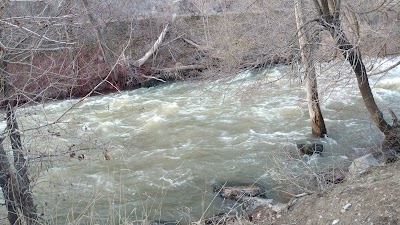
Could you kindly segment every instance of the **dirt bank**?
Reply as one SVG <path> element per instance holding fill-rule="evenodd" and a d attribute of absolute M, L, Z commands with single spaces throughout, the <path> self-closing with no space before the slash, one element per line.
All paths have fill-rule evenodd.
<path fill-rule="evenodd" d="M 387 224 L 395 225 L 400 223 L 400 173 L 400 162 L 397 163 L 381 167 L 376 167 L 367 174 L 351 179 L 344 183 L 336 185 L 331 189 L 324 192 L 314 194 L 300 199 L 287 213 L 281 214 L 283 216 L 274 220 L 268 219 L 258 222 L 261 224 L 329 224 Z"/>
<path fill-rule="evenodd" d="M 115 68 L 112 74 L 100 50 L 93 29 L 90 24 L 75 24 L 71 32 L 74 46 L 62 50 L 42 52 L 38 51 L 31 51 L 28 56 L 24 55 L 13 58 L 8 64 L 8 71 L 11 75 L 12 98 L 18 105 L 27 102 L 38 102 L 102 94 L 144 87 L 153 86 L 163 80 L 183 80 L 194 77 L 208 77 L 205 75 L 226 74 L 235 74 L 242 70 L 291 62 L 298 59 L 298 50 L 294 15 L 291 10 L 271 10 L 267 12 L 222 13 L 205 16 L 183 15 L 178 16 L 175 22 L 171 25 L 170 30 L 159 48 L 145 64 L 139 68 L 132 68 L 124 66 L 125 61 L 136 60 L 143 56 L 152 46 L 170 19 L 166 17 L 138 18 L 128 21 L 113 21 L 106 23 L 102 29 L 105 36 L 105 41 L 107 46 L 113 54 Z M 400 52 L 397 40 L 399 40 L 398 34 L 393 34 L 389 40 L 379 32 L 366 30 L 359 46 L 364 55 L 386 55 Z M 321 47 L 322 55 L 330 59 L 332 54 L 327 54 L 327 50 Z M 194 69 L 184 70 L 175 69 L 184 66 L 188 66 Z M 325 37 L 321 37 L 321 41 L 325 41 Z M 331 47 L 327 44 L 320 44 L 324 46 Z"/>

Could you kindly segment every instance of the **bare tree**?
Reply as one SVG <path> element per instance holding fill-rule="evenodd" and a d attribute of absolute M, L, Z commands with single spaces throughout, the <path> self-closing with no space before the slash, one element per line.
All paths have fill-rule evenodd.
<path fill-rule="evenodd" d="M 10 163 L 6 152 L 3 147 L 4 136 L 0 140 L 0 169 L 1 173 L 0 184 L 2 188 L 8 212 L 8 219 L 11 224 L 22 224 L 22 220 L 25 220 L 28 225 L 39 224 L 37 212 L 35 203 L 34 203 L 31 191 L 30 182 L 28 177 L 27 164 L 21 140 L 21 136 L 13 107 L 8 101 L 6 110 L 7 120 L 7 132 L 9 136 L 13 152 L 14 164 Z M 20 211 L 23 215 L 18 215 Z"/>
<path fill-rule="evenodd" d="M 12 93 L 10 90 L 10 84 L 7 66 L 9 58 L 9 54 L 5 45 L 1 51 L 0 68 L 2 80 L 2 95 L 4 100 L 3 103 L 6 107 L 6 119 L 7 123 L 6 130 L 3 136 L 0 140 L 0 182 L 8 211 L 8 219 L 11 224 L 22 224 L 22 220 L 26 220 L 26 224 L 39 224 L 36 207 L 32 197 L 30 183 L 28 176 L 28 166 L 26 161 L 21 139 L 21 135 L 18 124 L 14 108 L 10 99 L 12 98 Z M 3 146 L 4 136 L 8 136 L 10 140 L 13 154 L 13 163 L 11 163 Z M 21 216 L 19 212 L 23 213 Z"/>
<path fill-rule="evenodd" d="M 19 105 L 22 96 L 28 99 L 31 98 L 22 90 L 17 90 L 15 86 L 15 74 L 9 69 L 17 64 L 24 65 L 32 59 L 36 49 L 56 48 L 66 43 L 62 41 L 57 41 L 46 35 L 48 28 L 48 23 L 33 22 L 34 26 L 29 26 L 26 21 L 22 22 L 16 19 L 9 18 L 5 18 L 4 12 L 9 6 L 10 1 L 3 1 L 0 6 L 0 21 L 1 25 L 0 36 L 1 40 L 0 59 L 1 89 L 1 107 L 5 108 L 6 127 L 0 138 L 0 184 L 2 188 L 6 206 L 8 211 L 8 219 L 11 224 L 27 224 L 29 225 L 40 224 L 39 218 L 34 200 L 33 200 L 31 183 L 28 177 L 28 162 L 26 158 L 27 151 L 24 147 L 18 122 L 15 107 Z M 3 142 L 7 137 L 11 146 L 12 156 L 8 156 Z"/>
<path fill-rule="evenodd" d="M 298 32 L 297 31 L 300 47 L 300 51 L 303 64 L 305 72 L 305 78 L 309 113 L 311 121 L 312 134 L 321 137 L 328 133 L 327 132 L 324 121 L 319 104 L 317 81 L 314 63 L 312 58 L 314 54 L 315 42 L 310 39 L 309 31 L 305 28 L 305 18 L 303 14 L 304 2 L 303 0 L 295 0 L 295 9 L 296 21 Z"/>
<path fill-rule="evenodd" d="M 356 76 L 358 85 L 365 105 L 374 123 L 385 136 L 384 147 L 392 151 L 400 152 L 400 133 L 398 129 L 398 122 L 395 114 L 391 112 L 393 119 L 393 125 L 391 125 L 385 120 L 382 112 L 377 105 L 370 87 L 366 68 L 363 62 L 359 48 L 350 43 L 343 29 L 341 19 L 341 0 L 312 0 L 319 16 L 317 20 L 322 27 L 329 33 L 335 42 L 336 47 L 338 48 L 343 56 L 349 63 L 352 68 L 354 73 Z"/>
<path fill-rule="evenodd" d="M 91 9 L 88 0 L 82 0 L 86 13 L 92 26 L 95 31 L 98 42 L 105 61 L 111 70 L 113 70 L 114 66 L 113 65 L 115 62 L 113 55 L 109 48 L 108 48 L 106 44 L 104 35 L 101 29 L 100 23 L 96 19 L 94 15 L 91 11 Z"/>
<path fill-rule="evenodd" d="M 65 21 L 64 30 L 65 28 L 64 35 L 64 39 L 69 42 L 73 42 L 75 38 L 74 29 L 74 19 L 72 15 L 73 7 L 73 6 L 75 2 L 74 0 L 65 0 L 63 5 L 62 6 L 61 11 L 61 15 L 65 17 Z M 72 65 L 72 70 L 76 75 L 78 71 L 78 60 L 76 59 L 77 55 L 77 53 L 74 47 L 72 47 L 68 49 L 70 57 L 71 57 Z"/>

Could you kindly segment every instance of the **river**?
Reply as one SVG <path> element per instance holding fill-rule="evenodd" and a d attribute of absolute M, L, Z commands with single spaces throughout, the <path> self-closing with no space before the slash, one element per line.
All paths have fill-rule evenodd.
<path fill-rule="evenodd" d="M 256 182 L 268 190 L 267 197 L 277 198 L 278 194 L 272 190 L 276 185 L 266 173 L 273 168 L 276 153 L 295 148 L 295 142 L 316 141 L 311 136 L 304 85 L 292 77 L 295 72 L 286 67 L 278 67 L 257 72 L 245 72 L 236 76 L 210 81 L 201 80 L 168 84 L 146 89 L 141 89 L 102 96 L 91 97 L 81 101 L 77 99 L 53 102 L 38 106 L 18 109 L 25 144 L 30 151 L 28 156 L 35 164 L 31 171 L 34 183 L 34 196 L 38 203 L 38 212 L 43 212 L 45 218 L 57 224 L 74 223 L 112 224 L 110 221 L 139 221 L 143 219 L 187 220 L 190 216 L 193 220 L 230 210 L 231 205 L 225 203 L 212 192 L 212 185 L 216 182 L 232 181 L 241 182 Z M 324 75 L 319 78 L 322 111 L 326 121 L 329 137 L 321 140 L 324 145 L 324 160 L 328 161 L 337 157 L 348 158 L 353 154 L 377 145 L 382 137 L 370 119 L 361 99 L 353 75 L 345 76 L 345 69 L 324 69 Z M 376 100 L 386 117 L 390 120 L 386 107 L 391 107 L 400 117 L 400 69 L 396 69 L 381 77 L 373 77 L 371 83 Z M 106 150 L 111 159 L 105 161 L 103 154 Z M 69 157 L 72 150 L 77 154 L 74 158 Z M 77 155 L 85 155 L 84 160 L 78 160 Z"/>

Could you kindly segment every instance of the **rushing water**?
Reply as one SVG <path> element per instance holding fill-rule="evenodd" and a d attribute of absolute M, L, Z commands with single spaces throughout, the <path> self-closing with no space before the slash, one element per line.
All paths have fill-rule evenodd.
<path fill-rule="evenodd" d="M 299 82 L 288 77 L 289 68 L 281 67 L 257 73 L 244 73 L 232 78 L 215 81 L 200 81 L 173 83 L 151 88 L 131 91 L 79 100 L 61 101 L 19 110 L 25 142 L 38 166 L 32 173 L 36 183 L 34 189 L 39 211 L 43 210 L 46 217 L 63 225 L 65 220 L 82 222 L 92 220 L 98 223 L 125 218 L 129 221 L 158 218 L 169 220 L 192 216 L 197 221 L 204 211 L 208 215 L 228 210 L 230 206 L 221 202 L 212 191 L 212 184 L 219 181 L 257 182 L 268 190 L 276 185 L 265 173 L 274 166 L 273 155 L 286 149 L 294 149 L 296 141 L 312 141 L 304 89 Z M 336 75 L 341 72 L 327 70 L 319 79 L 323 114 L 326 120 L 329 137 L 321 141 L 327 153 L 325 160 L 338 156 L 347 156 L 377 144 L 382 137 L 371 121 L 363 105 L 354 79 L 344 79 Z M 382 78 L 373 78 L 371 83 L 377 101 L 388 119 L 387 106 L 400 113 L 400 69 L 395 69 Z M 70 158 L 71 151 L 85 155 L 85 159 Z M 102 158 L 105 150 L 112 157 L 108 162 Z M 53 155 L 37 159 L 37 152 Z M 33 130 L 29 130 L 55 121 L 56 123 Z M 270 197 L 277 197 L 272 190 L 266 194 Z"/>

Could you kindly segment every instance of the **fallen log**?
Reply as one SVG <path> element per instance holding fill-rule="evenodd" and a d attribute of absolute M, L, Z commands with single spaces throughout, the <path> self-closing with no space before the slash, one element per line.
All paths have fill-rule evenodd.
<path fill-rule="evenodd" d="M 172 67 L 168 68 L 156 69 L 156 71 L 163 72 L 173 72 L 189 70 L 202 70 L 207 68 L 207 66 L 199 64 L 200 65 L 190 65 L 182 66 Z"/>
<path fill-rule="evenodd" d="M 201 51 L 205 51 L 209 50 L 207 48 L 202 46 L 187 38 L 182 38 L 185 42 L 192 46 Z"/>
<path fill-rule="evenodd" d="M 176 18 L 176 14 L 173 14 L 172 19 L 172 21 L 165 26 L 165 27 L 152 47 L 143 57 L 133 62 L 132 65 L 136 67 L 140 67 L 144 64 L 145 64 L 148 59 L 157 51 L 164 39 L 166 35 L 169 30 L 170 25 L 174 22 Z"/>

